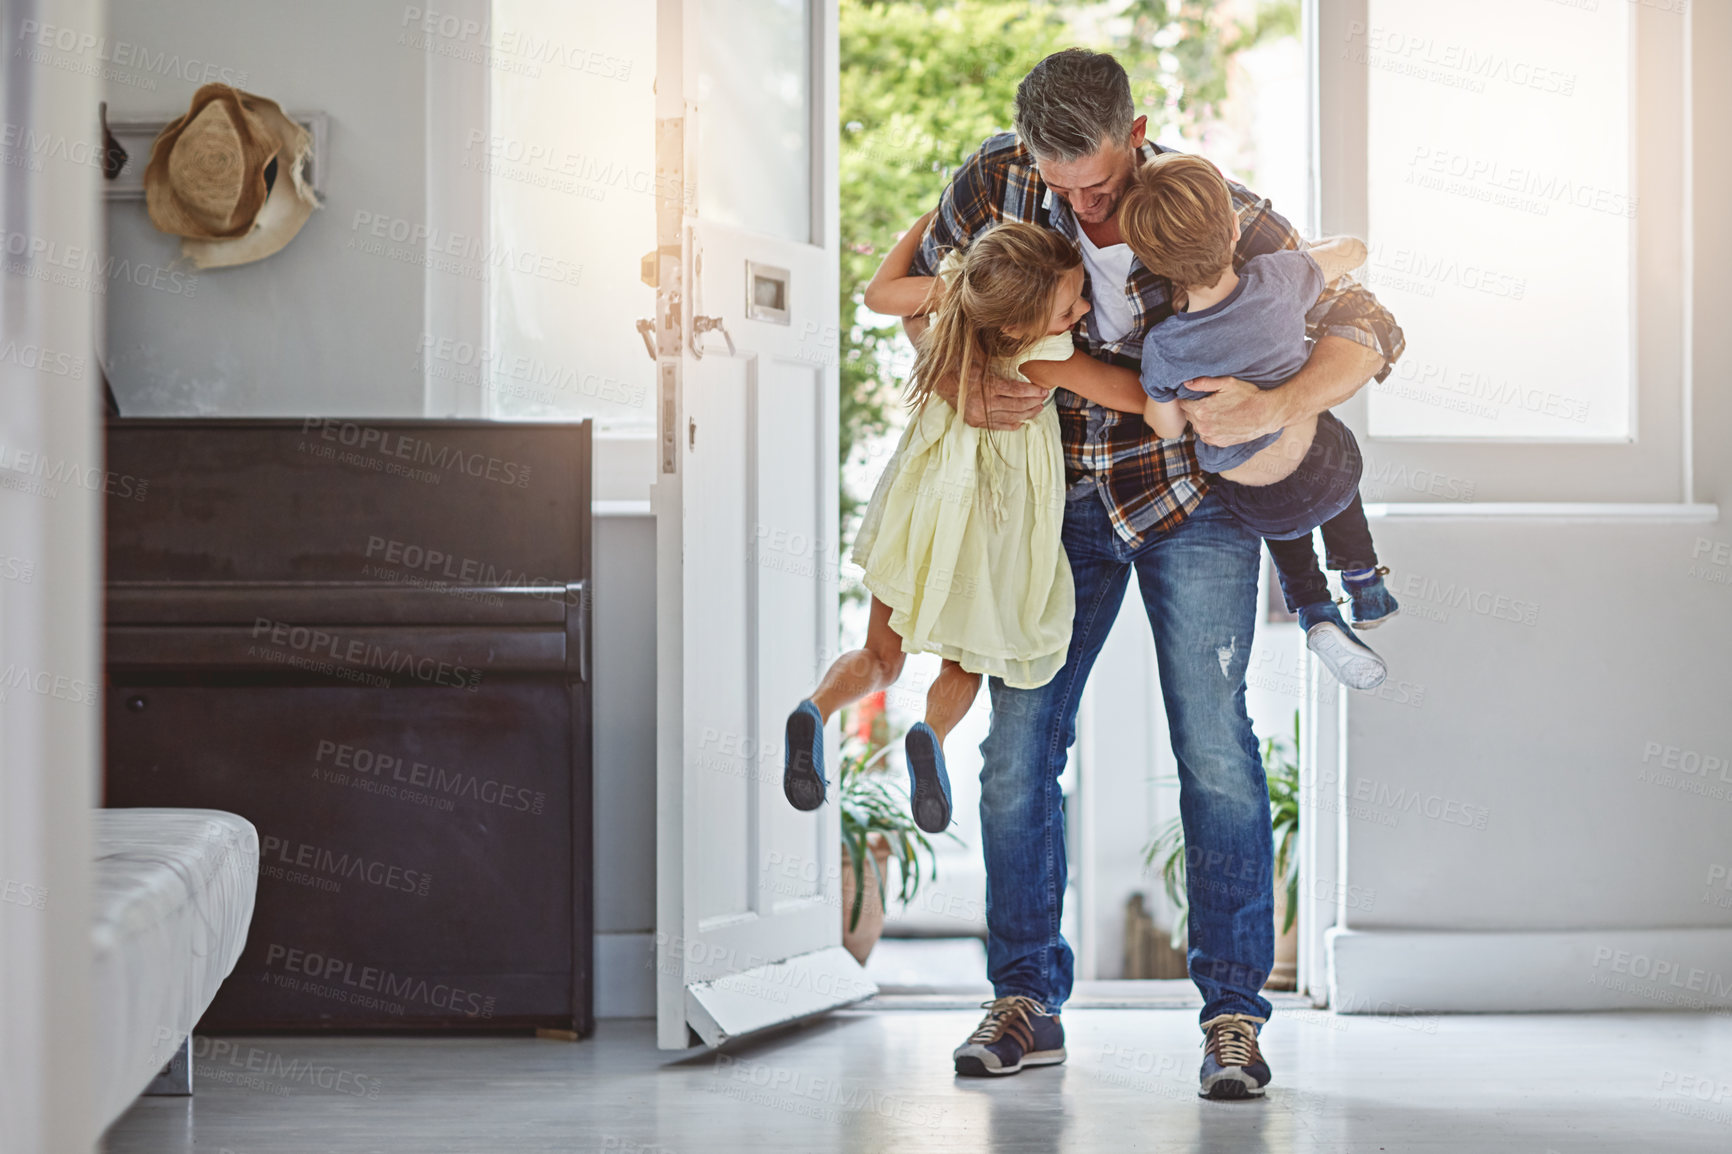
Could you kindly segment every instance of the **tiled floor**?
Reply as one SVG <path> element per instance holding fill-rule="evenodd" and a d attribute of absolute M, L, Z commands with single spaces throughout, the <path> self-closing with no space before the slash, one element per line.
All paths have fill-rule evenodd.
<path fill-rule="evenodd" d="M 726 1055 L 674 1056 L 655 1051 L 650 1022 L 607 1021 L 589 1041 L 326 1038 L 199 1039 L 194 1053 L 199 1089 L 195 1099 L 143 1099 L 110 1131 L 108 1153 L 313 1154 L 324 1151 L 503 1154 L 532 1151 L 715 1152 L 1133 1151 L 1310 1152 L 1577 1152 L 1732 1151 L 1732 1017 L 1640 1013 L 1380 1019 L 1282 1011 L 1263 1037 L 1277 1080 L 1263 1103 L 1207 1103 L 1193 1097 L 1198 1035 L 1193 1011 L 1079 1009 L 1066 1013 L 1070 1063 L 1001 1080 L 958 1080 L 950 1072 L 949 1051 L 971 1028 L 979 1011 L 860 1011 L 839 1014 Z"/>

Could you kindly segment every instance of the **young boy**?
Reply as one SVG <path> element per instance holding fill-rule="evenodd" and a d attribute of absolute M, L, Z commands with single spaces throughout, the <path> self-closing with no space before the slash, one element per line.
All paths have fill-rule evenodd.
<path fill-rule="evenodd" d="M 1365 245 L 1355 238 L 1332 238 L 1305 250 L 1287 250 L 1254 257 L 1235 273 L 1232 256 L 1240 233 L 1225 178 L 1207 159 L 1167 152 L 1140 167 L 1120 206 L 1122 237 L 1145 267 L 1171 283 L 1174 314 L 1150 330 L 1143 343 L 1141 379 L 1149 398 L 1146 421 L 1163 438 L 1179 437 L 1187 424 L 1176 402 L 1209 395 L 1185 384 L 1200 377 L 1238 377 L 1265 389 L 1277 387 L 1299 371 L 1307 361 L 1306 315 L 1326 285 L 1364 261 Z M 1383 581 L 1358 491 L 1363 462 L 1351 431 L 1329 412 L 1243 444 L 1222 446 L 1196 441 L 1198 463 L 1211 476 L 1211 487 L 1241 522 L 1262 535 L 1275 563 L 1289 610 L 1298 614 L 1310 647 L 1341 683 L 1357 689 L 1374 689 L 1388 674 L 1383 660 L 1348 629 L 1331 597 L 1311 544 L 1312 531 L 1321 525 L 1329 568 L 1341 570 L 1357 630 L 1369 629 L 1399 612 Z"/>

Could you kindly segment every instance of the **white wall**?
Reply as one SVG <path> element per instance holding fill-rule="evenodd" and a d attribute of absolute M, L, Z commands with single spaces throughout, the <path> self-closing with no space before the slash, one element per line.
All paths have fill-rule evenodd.
<path fill-rule="evenodd" d="M 1342 912 L 1350 934 L 1334 939 L 1335 1001 L 1347 1008 L 1480 1009 L 1609 1006 L 1732 1007 L 1732 683 L 1732 461 L 1723 450 L 1732 436 L 1732 335 L 1721 321 L 1732 301 L 1722 269 L 1732 238 L 1721 207 L 1732 166 L 1721 110 L 1731 106 L 1732 8 L 1694 4 L 1695 157 L 1694 500 L 1720 506 L 1716 524 L 1490 524 L 1470 521 L 1374 522 L 1380 553 L 1403 573 L 1432 580 L 1377 640 L 1424 693 L 1408 703 L 1354 698 L 1347 720 L 1346 881 L 1374 899 Z M 1531 626 L 1451 603 L 1450 585 L 1531 602 L 1538 609 Z M 1403 808 L 1417 792 L 1422 810 Z"/>
<path fill-rule="evenodd" d="M 596 441 L 595 597 L 592 705 L 595 713 L 594 852 L 596 866 L 595 911 L 596 1012 L 601 1017 L 653 1016 L 655 991 L 654 955 L 656 856 L 656 674 L 655 521 L 648 508 L 649 487 L 654 475 L 656 443 L 653 437 L 608 437 Z"/>
<path fill-rule="evenodd" d="M 423 50 L 401 42 L 405 6 L 322 0 L 240 6 L 209 0 L 161 0 L 148 4 L 113 4 L 109 36 L 149 53 L 212 66 L 213 78 L 275 100 L 289 112 L 324 111 L 331 123 L 325 205 L 283 251 L 252 265 L 153 280 L 164 287 L 140 287 L 127 278 L 110 278 L 107 333 L 111 380 L 126 415 L 299 416 L 423 416 L 423 374 L 418 365 L 426 275 L 410 245 L 382 242 L 383 252 L 362 251 L 371 221 L 426 223 L 424 82 L 428 59 Z M 183 115 L 204 73 L 191 80 L 164 65 L 126 66 L 104 86 L 111 120 L 171 119 Z M 178 256 L 178 239 L 155 231 L 141 201 L 113 202 L 108 211 L 110 256 L 167 270 Z"/>

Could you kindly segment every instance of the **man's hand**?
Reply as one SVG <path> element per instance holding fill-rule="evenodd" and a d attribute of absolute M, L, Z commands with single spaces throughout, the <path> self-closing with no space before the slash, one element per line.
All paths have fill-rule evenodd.
<path fill-rule="evenodd" d="M 967 424 L 975 427 L 999 430 L 1015 429 L 1038 414 L 1046 402 L 1050 390 L 1034 383 L 981 374 L 977 369 L 971 376 L 966 409 L 962 415 Z M 955 407 L 958 393 L 957 382 L 953 380 L 934 382 L 933 391 Z"/>
<path fill-rule="evenodd" d="M 1385 364 L 1381 353 L 1344 337 L 1331 334 L 1320 337 L 1301 371 L 1275 389 L 1264 390 L 1238 378 L 1201 378 L 1186 382 L 1191 389 L 1214 393 L 1206 399 L 1178 402 L 1199 437 L 1207 443 L 1223 447 L 1244 443 L 1330 409 L 1354 395 Z"/>
<path fill-rule="evenodd" d="M 1281 388 L 1265 390 L 1239 378 L 1200 378 L 1185 382 L 1185 386 L 1195 391 L 1211 393 L 1210 397 L 1194 400 L 1180 400 L 1178 404 L 1199 438 L 1210 445 L 1225 447 L 1250 441 L 1267 433 L 1278 431 L 1294 421 L 1281 403 Z"/>

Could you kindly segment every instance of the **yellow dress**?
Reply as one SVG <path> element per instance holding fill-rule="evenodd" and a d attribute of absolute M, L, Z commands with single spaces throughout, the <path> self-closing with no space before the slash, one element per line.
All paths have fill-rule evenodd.
<path fill-rule="evenodd" d="M 912 418 L 867 507 L 851 555 L 865 571 L 864 585 L 892 610 L 890 622 L 906 653 L 936 653 L 975 673 L 999 677 L 1012 688 L 1036 688 L 1048 682 L 1065 663 L 1075 608 L 1074 582 L 1060 539 L 1065 501 L 1064 459 L 1057 416 L 1051 395 L 1039 414 L 1014 430 L 988 432 L 968 425 L 947 402 L 933 394 Z M 1074 350 L 1069 334 L 1046 337 L 1013 365 L 997 366 L 1001 375 L 1027 380 L 1015 369 L 1025 360 L 1068 360 Z"/>

